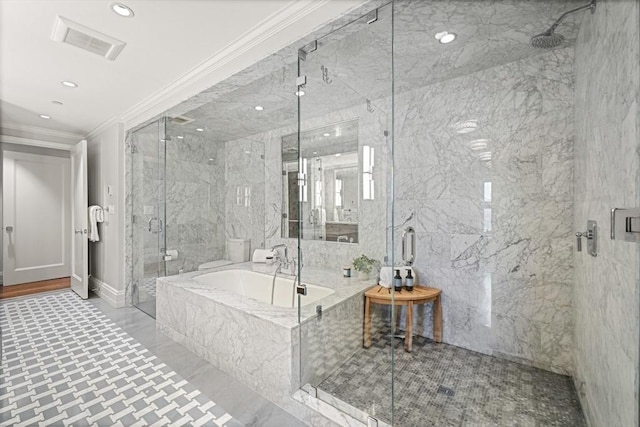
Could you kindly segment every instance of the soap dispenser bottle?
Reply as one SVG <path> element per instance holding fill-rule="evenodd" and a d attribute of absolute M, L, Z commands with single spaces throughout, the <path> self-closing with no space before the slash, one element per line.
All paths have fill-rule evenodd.
<path fill-rule="evenodd" d="M 411 292 L 413 290 L 414 284 L 414 279 L 412 275 L 412 271 L 413 270 L 409 269 L 407 270 L 407 274 L 405 278 L 405 286 L 407 290 L 407 291 Z"/>
<path fill-rule="evenodd" d="M 396 292 L 401 292 L 402 286 L 402 278 L 400 274 L 400 270 L 398 269 L 395 270 L 395 275 L 393 278 L 393 285 L 395 289 Z"/>

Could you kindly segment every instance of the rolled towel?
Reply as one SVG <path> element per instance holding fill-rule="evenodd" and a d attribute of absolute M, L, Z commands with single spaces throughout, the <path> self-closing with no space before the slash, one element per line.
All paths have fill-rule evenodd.
<path fill-rule="evenodd" d="M 258 248 L 253 252 L 252 261 L 254 263 L 266 263 L 267 261 L 267 257 L 275 257 L 275 253 L 273 251 L 266 249 L 262 249 Z"/>

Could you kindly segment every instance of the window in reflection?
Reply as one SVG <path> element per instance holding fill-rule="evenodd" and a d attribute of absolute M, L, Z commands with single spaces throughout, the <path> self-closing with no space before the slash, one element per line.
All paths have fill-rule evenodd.
<path fill-rule="evenodd" d="M 236 203 L 239 207 L 240 206 L 243 204 L 242 193 L 242 187 L 238 186 L 237 185 L 236 192 Z"/>
<path fill-rule="evenodd" d="M 492 209 L 490 208 L 485 208 L 483 214 L 484 212 L 484 217 L 483 221 L 484 223 L 484 227 L 483 225 L 484 232 L 490 232 L 492 229 L 492 220 L 491 222 L 492 216 Z"/>
<path fill-rule="evenodd" d="M 492 200 L 492 183 L 490 182 L 484 182 L 484 201 L 487 202 L 491 202 Z"/>
<path fill-rule="evenodd" d="M 248 207 L 250 206 L 251 190 L 249 186 L 246 186 L 244 189 L 244 206 Z"/>

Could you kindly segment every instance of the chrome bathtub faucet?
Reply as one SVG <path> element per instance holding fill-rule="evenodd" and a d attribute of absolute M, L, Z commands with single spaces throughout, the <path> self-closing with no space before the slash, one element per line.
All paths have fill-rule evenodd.
<path fill-rule="evenodd" d="M 288 248 L 286 244 L 277 244 L 270 249 L 276 253 L 276 258 L 278 265 L 275 271 L 274 276 L 278 273 L 283 273 L 291 275 L 294 275 L 296 271 L 295 264 L 296 266 L 295 258 L 291 260 L 288 257 Z M 280 256 L 280 252 L 277 249 L 284 248 L 284 257 Z"/>

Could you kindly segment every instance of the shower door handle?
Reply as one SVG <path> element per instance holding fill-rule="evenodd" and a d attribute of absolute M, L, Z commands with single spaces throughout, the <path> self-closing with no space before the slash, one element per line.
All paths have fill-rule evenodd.
<path fill-rule="evenodd" d="M 415 229 L 410 226 L 403 231 L 402 238 L 402 258 L 404 265 L 411 266 L 415 260 L 416 252 L 416 242 Z"/>

